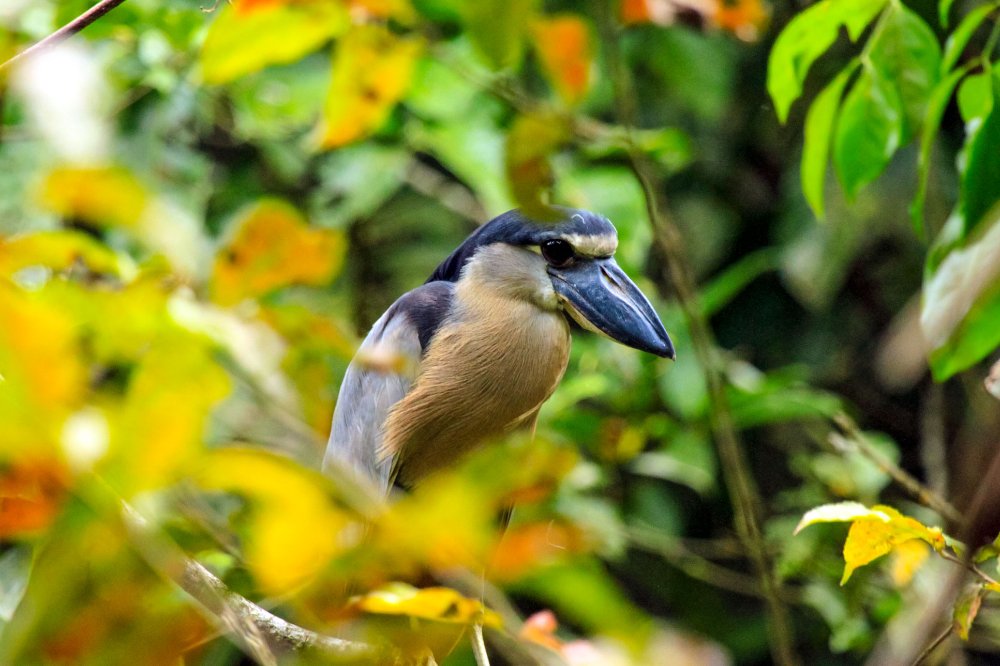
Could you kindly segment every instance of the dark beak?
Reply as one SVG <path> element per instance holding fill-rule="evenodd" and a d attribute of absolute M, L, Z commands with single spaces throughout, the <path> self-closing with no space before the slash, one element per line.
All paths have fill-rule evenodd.
<path fill-rule="evenodd" d="M 547 270 L 553 279 L 553 286 L 571 317 L 584 328 L 604 335 L 627 346 L 671 359 L 675 358 L 674 347 L 660 319 L 645 296 L 621 269 L 612 258 L 600 259 L 579 259 L 567 267 L 559 268 L 549 266 Z"/>

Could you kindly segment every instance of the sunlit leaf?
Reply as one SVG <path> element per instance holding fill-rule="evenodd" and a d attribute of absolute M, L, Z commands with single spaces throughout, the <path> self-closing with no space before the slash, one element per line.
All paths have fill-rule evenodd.
<path fill-rule="evenodd" d="M 561 15 L 539 18 L 530 25 L 534 46 L 547 77 L 565 103 L 572 105 L 581 101 L 588 91 L 591 83 L 591 72 L 593 56 L 593 48 L 590 27 L 582 18 L 572 15 Z"/>
<path fill-rule="evenodd" d="M 484 607 L 480 601 L 467 598 L 450 588 L 436 587 L 419 589 L 402 583 L 395 583 L 365 594 L 351 604 L 358 609 L 368 613 L 388 615 L 403 615 L 411 617 L 442 622 L 462 624 L 480 624 L 484 626 L 497 627 L 502 625 L 501 618 L 493 611 Z"/>
<path fill-rule="evenodd" d="M 333 148 L 354 142 L 370 135 L 381 127 L 398 101 L 402 98 L 410 84 L 416 61 L 423 48 L 423 43 L 415 37 L 400 37 L 379 25 L 364 25 L 353 29 L 338 42 L 333 63 L 333 76 L 316 136 L 318 145 L 323 148 Z"/>
<path fill-rule="evenodd" d="M 791 104 L 801 95 L 804 81 L 814 61 L 831 47 L 837 38 L 840 28 L 845 27 L 851 40 L 856 40 L 867 26 L 883 8 L 889 0 L 822 0 L 796 15 L 780 34 L 774 45 L 769 59 L 767 87 L 775 106 L 779 120 L 786 121 Z"/>
<path fill-rule="evenodd" d="M 517 203 L 528 212 L 544 218 L 548 201 L 548 193 L 554 182 L 554 173 L 549 158 L 571 135 L 565 119 L 548 115 L 520 115 L 515 121 L 508 135 L 506 143 L 506 171 L 511 190 Z"/>
<path fill-rule="evenodd" d="M 209 29 L 199 59 L 201 76 L 207 84 L 222 84 L 270 65 L 294 62 L 316 49 L 330 38 L 346 30 L 349 25 L 349 16 L 344 3 L 319 0 L 304 2 L 255 2 L 244 0 L 233 5 L 223 3 Z"/>
<path fill-rule="evenodd" d="M 824 505 L 806 512 L 796 528 L 796 533 L 808 526 L 826 522 L 850 522 L 851 526 L 843 550 L 845 565 L 841 585 L 848 581 L 853 571 L 888 553 L 901 544 L 918 538 L 940 552 L 945 546 L 945 538 L 939 528 L 925 526 L 914 519 L 903 515 L 891 507 L 880 505 L 869 508 L 857 502 L 844 502 L 837 504 Z"/>
<path fill-rule="evenodd" d="M 893 549 L 890 572 L 894 584 L 898 587 L 903 587 L 909 584 L 916 572 L 926 560 L 931 551 L 929 546 L 921 540 L 916 539 L 900 543 Z"/>
<path fill-rule="evenodd" d="M 259 450 L 228 448 L 214 451 L 204 457 L 194 477 L 203 488 L 237 493 L 249 500 L 253 526 L 246 549 L 247 565 L 264 591 L 272 594 L 287 593 L 307 583 L 321 571 L 337 553 L 349 545 L 350 537 L 343 533 L 349 522 L 345 513 L 339 509 L 325 490 L 321 476 L 288 460 Z"/>
<path fill-rule="evenodd" d="M 138 222 L 149 201 L 149 195 L 144 187 L 127 170 L 117 167 L 58 167 L 47 174 L 40 187 L 38 194 L 41 205 L 63 217 L 82 220 L 94 225 L 133 226 Z"/>
<path fill-rule="evenodd" d="M 212 282 L 212 292 L 214 300 L 225 305 L 237 303 L 245 299 L 263 295 L 275 289 L 293 284 L 323 284 L 331 280 L 340 269 L 347 244 L 342 235 L 331 230 L 311 228 L 301 214 L 290 205 L 274 200 L 264 200 L 245 211 L 233 225 L 229 240 L 218 253 L 215 261 Z"/>

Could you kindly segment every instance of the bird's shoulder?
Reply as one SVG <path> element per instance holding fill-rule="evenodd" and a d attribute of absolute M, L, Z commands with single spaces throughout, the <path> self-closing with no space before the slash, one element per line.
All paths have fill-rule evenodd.
<path fill-rule="evenodd" d="M 455 284 L 447 281 L 432 281 L 412 290 L 397 299 L 384 316 L 384 324 L 386 328 L 404 326 L 417 337 L 422 352 L 426 352 L 430 342 L 445 320 L 452 308 L 455 296 Z"/>

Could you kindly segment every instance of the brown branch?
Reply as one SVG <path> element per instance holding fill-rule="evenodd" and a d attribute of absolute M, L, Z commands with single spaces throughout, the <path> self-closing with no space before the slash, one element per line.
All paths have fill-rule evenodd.
<path fill-rule="evenodd" d="M 919 666 L 953 633 L 953 624 L 948 624 L 924 649 L 913 662 L 912 666 Z"/>
<path fill-rule="evenodd" d="M 96 21 L 121 4 L 126 0 L 102 0 L 88 10 L 61 28 L 4 62 L 0 66 L 0 73 L 7 71 L 17 63 L 31 55 L 52 47 L 66 40 Z"/>
<path fill-rule="evenodd" d="M 629 136 L 629 162 L 643 192 L 654 240 L 666 261 L 666 268 L 690 332 L 695 355 L 703 369 L 709 393 L 711 425 L 721 466 L 733 509 L 736 531 L 748 554 L 760 583 L 769 618 L 769 641 L 773 659 L 778 665 L 798 664 L 788 611 L 781 597 L 780 584 L 769 563 L 759 518 L 760 500 L 729 406 L 713 334 L 699 304 L 693 269 L 688 261 L 680 232 L 668 215 L 654 167 L 630 138 L 636 122 L 634 87 L 630 72 L 623 61 L 613 13 L 615 2 L 599 2 L 599 28 L 605 47 L 615 93 L 618 120 Z"/>
<path fill-rule="evenodd" d="M 171 542 L 151 528 L 146 520 L 128 505 L 123 503 L 122 516 L 136 550 L 152 569 L 177 585 L 200 604 L 210 619 L 218 623 L 227 634 L 234 637 L 247 654 L 264 666 L 277 665 L 279 654 L 308 652 L 318 654 L 335 663 L 397 663 L 398 655 L 392 647 L 351 641 L 324 635 L 295 625 L 271 613 L 228 589 L 224 583 L 200 564 L 188 558 Z"/>
<path fill-rule="evenodd" d="M 835 416 L 834 421 L 844 434 L 843 438 L 836 435 L 831 437 L 830 442 L 837 449 L 841 451 L 853 448 L 870 460 L 921 503 L 929 507 L 957 525 L 963 524 L 964 520 L 962 515 L 953 505 L 887 458 L 870 444 L 858 425 L 846 414 L 842 413 Z"/>

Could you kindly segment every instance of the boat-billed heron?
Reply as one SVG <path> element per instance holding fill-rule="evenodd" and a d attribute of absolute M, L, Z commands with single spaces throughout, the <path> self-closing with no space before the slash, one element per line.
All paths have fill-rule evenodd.
<path fill-rule="evenodd" d="M 556 208 L 556 221 L 536 222 L 514 209 L 481 226 L 439 265 L 425 284 L 401 296 L 375 323 L 346 372 L 337 403 L 323 466 L 340 462 L 376 483 L 386 493 L 394 481 L 407 488 L 487 440 L 521 428 L 533 428 L 540 406 L 552 394 L 567 368 L 570 344 L 570 321 L 631 347 L 673 359 L 672 342 L 649 301 L 616 263 L 617 231 L 607 218 L 584 210 Z"/>

